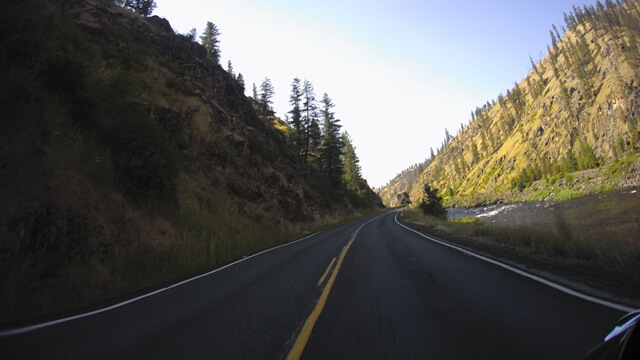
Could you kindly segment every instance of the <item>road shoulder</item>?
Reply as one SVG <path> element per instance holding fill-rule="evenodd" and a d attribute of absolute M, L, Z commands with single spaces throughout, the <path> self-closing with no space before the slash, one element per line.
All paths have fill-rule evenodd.
<path fill-rule="evenodd" d="M 638 287 L 619 279 L 620 274 L 605 270 L 598 264 L 593 264 L 571 261 L 564 259 L 555 259 L 545 256 L 537 256 L 521 252 L 516 249 L 506 246 L 476 239 L 470 237 L 456 236 L 439 229 L 409 222 L 399 216 L 395 219 L 402 225 L 406 226 L 422 234 L 440 241 L 504 264 L 532 275 L 549 281 L 577 292 L 599 299 L 632 308 L 640 308 L 640 298 Z"/>

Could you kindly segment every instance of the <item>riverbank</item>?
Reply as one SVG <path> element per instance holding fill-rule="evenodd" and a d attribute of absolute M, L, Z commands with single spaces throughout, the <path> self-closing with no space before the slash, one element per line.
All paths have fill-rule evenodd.
<path fill-rule="evenodd" d="M 626 304 L 640 304 L 640 213 L 640 190 L 629 189 L 615 193 L 595 195 L 557 203 L 518 203 L 463 209 L 449 209 L 449 222 L 422 215 L 417 209 L 406 209 L 400 219 L 412 226 L 453 242 L 524 267 L 531 271 L 545 273 L 548 277 L 557 276 L 567 280 L 575 287 L 585 287 L 602 293 L 604 297 L 617 299 Z"/>

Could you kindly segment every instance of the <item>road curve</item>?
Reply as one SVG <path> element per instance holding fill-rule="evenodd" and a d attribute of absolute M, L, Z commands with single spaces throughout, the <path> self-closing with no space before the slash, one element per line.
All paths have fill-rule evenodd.
<path fill-rule="evenodd" d="M 0 359 L 102 359 L 125 358 L 196 359 L 228 359 L 285 358 L 305 336 L 300 351 L 303 359 L 386 359 L 407 358 L 460 359 L 507 358 L 530 359 L 578 359 L 599 342 L 623 313 L 577 298 L 497 266 L 428 240 L 396 224 L 393 211 L 377 217 L 353 222 L 247 259 L 202 277 L 109 310 L 12 335 L 0 335 Z"/>

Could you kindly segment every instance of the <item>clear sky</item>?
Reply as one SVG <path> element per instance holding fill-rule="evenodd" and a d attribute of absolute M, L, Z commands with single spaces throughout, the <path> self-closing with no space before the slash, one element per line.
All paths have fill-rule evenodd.
<path fill-rule="evenodd" d="M 221 62 L 225 68 L 228 60 L 232 61 L 235 72 L 244 74 L 248 96 L 254 82 L 258 87 L 266 76 L 275 86 L 274 109 L 282 119 L 290 108 L 288 100 L 292 78 L 297 77 L 312 81 L 319 101 L 325 91 L 334 100 L 336 114 L 354 141 L 364 176 L 371 186 L 380 187 L 402 170 L 428 157 L 430 147 L 437 148 L 443 140 L 445 128 L 456 134 L 462 122 L 468 123 L 472 110 L 503 93 L 525 77 L 530 70 L 529 55 L 536 61 L 545 55 L 552 23 L 563 24 L 563 12 L 569 13 L 573 5 L 592 4 L 596 1 L 544 0 L 488 0 L 484 1 L 426 0 L 355 1 L 343 0 L 308 1 L 280 0 L 228 0 L 156 0 L 158 6 L 154 13 L 169 20 L 175 31 L 185 33 L 196 27 L 199 37 L 207 21 L 215 23 L 220 31 Z"/>

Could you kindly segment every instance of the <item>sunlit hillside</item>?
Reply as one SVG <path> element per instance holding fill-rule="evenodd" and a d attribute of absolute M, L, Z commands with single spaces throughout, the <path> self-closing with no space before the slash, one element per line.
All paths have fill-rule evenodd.
<path fill-rule="evenodd" d="M 640 49 L 636 40 L 640 37 L 640 2 L 628 1 L 618 6 L 612 2 L 579 8 L 565 16 L 566 25 L 550 29 L 551 43 L 548 54 L 533 67 L 529 75 L 496 99 L 477 108 L 472 113 L 472 120 L 454 137 L 445 140 L 437 155 L 417 180 L 405 186 L 393 181 L 380 192 L 385 202 L 392 205 L 398 192 L 409 191 L 412 199 L 419 199 L 424 182 L 430 182 L 440 189 L 448 205 L 475 205 L 505 201 L 534 200 L 562 200 L 583 194 L 640 185 L 639 139 L 640 99 Z"/>

